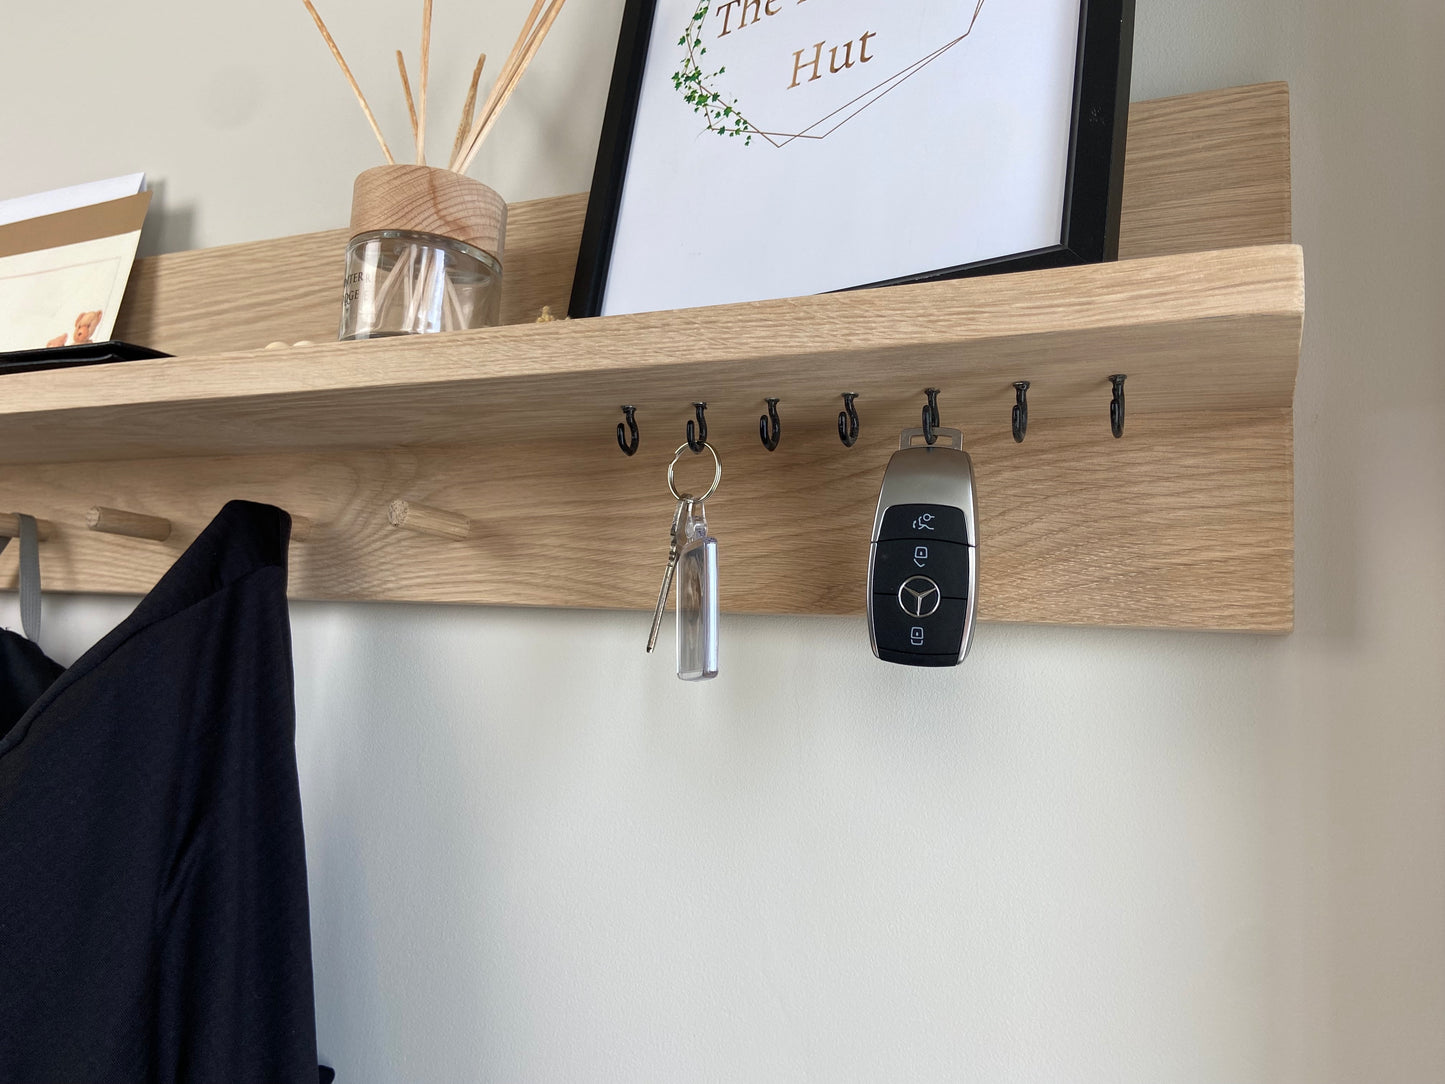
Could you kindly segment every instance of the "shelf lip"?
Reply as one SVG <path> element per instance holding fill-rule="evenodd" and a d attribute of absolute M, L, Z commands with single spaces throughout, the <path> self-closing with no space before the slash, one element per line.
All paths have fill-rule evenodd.
<path fill-rule="evenodd" d="M 1092 334 L 1120 328 L 1191 324 L 1214 319 L 1269 317 L 1303 320 L 1303 252 L 1297 245 L 1270 245 L 760 302 L 433 335 L 138 361 L 107 367 L 13 375 L 3 378 L 0 423 L 34 414 L 171 403 L 208 404 L 301 396 L 397 392 L 428 387 L 483 386 L 491 382 L 630 372 L 654 375 L 687 367 L 984 343 L 1042 335 Z M 836 345 L 819 347 L 819 332 L 828 334 Z"/>

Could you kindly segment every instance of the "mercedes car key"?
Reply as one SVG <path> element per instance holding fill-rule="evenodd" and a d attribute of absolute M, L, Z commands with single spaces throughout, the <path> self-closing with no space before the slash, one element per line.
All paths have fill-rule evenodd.
<path fill-rule="evenodd" d="M 872 648 L 879 660 L 915 666 L 950 666 L 959 664 L 968 652 L 974 627 L 977 577 L 976 507 L 971 459 L 962 446 L 962 434 L 957 429 L 934 428 L 938 443 L 913 445 L 924 436 L 924 429 L 905 429 L 884 476 L 873 527 L 868 582 L 867 611 Z"/>

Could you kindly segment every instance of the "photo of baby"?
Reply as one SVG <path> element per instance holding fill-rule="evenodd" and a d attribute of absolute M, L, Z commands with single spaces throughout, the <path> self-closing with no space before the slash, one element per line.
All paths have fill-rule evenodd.
<path fill-rule="evenodd" d="M 52 348 L 64 346 L 68 343 L 76 345 L 92 342 L 95 331 L 101 322 L 102 313 L 99 309 L 94 311 L 83 312 L 76 317 L 73 332 L 68 335 L 64 333 L 46 342 L 46 348 Z"/>

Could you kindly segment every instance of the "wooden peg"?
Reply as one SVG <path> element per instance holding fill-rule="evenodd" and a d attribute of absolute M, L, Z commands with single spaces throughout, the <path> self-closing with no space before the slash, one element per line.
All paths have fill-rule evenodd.
<path fill-rule="evenodd" d="M 290 513 L 291 526 L 290 541 L 299 544 L 305 544 L 310 540 L 315 529 L 314 521 L 307 517 Z"/>
<path fill-rule="evenodd" d="M 19 528 L 19 515 L 12 513 L 0 513 L 0 537 L 9 538 L 18 538 L 20 533 Z M 55 528 L 52 522 L 42 519 L 36 519 L 37 539 L 41 541 L 48 541 L 54 536 Z"/>
<path fill-rule="evenodd" d="M 172 525 L 168 519 L 101 506 L 96 506 L 89 509 L 86 515 L 86 524 L 89 530 L 129 537 L 163 542 L 171 535 Z"/>
<path fill-rule="evenodd" d="M 388 521 L 395 527 L 456 541 L 465 540 L 471 536 L 472 522 L 465 516 L 405 500 L 398 499 L 391 502 L 388 508 Z"/>

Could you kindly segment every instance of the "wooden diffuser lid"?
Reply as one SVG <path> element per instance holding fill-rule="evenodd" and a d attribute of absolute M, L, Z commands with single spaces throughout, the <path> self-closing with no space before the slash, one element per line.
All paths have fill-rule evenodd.
<path fill-rule="evenodd" d="M 478 181 L 449 170 L 418 165 L 400 164 L 374 167 L 359 174 L 355 180 L 350 222 L 351 236 L 379 230 L 406 230 L 434 234 L 456 240 L 482 250 L 502 262 L 507 206 L 498 193 Z"/>

